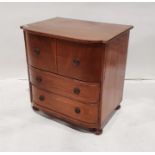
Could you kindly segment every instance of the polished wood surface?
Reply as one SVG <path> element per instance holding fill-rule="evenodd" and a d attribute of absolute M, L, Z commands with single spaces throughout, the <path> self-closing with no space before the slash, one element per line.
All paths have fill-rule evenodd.
<path fill-rule="evenodd" d="M 103 71 L 102 75 L 104 78 L 104 80 L 102 81 L 102 85 L 101 104 L 101 121 L 102 125 L 104 124 L 104 120 L 110 115 L 113 110 L 114 109 L 119 105 L 122 99 L 123 94 L 123 90 L 125 73 L 125 69 L 127 56 L 128 40 L 129 36 L 129 32 L 127 32 L 123 34 L 118 38 L 117 39 L 112 41 L 108 44 L 107 45 L 105 51 L 105 55 L 104 62 L 103 62 L 105 67 Z"/>
<path fill-rule="evenodd" d="M 35 67 L 46 70 L 46 71 L 50 71 L 55 72 L 57 71 L 56 60 L 56 41 L 57 40 L 46 37 L 35 35 L 30 33 L 26 33 L 27 50 L 28 54 L 28 60 L 29 64 Z"/>
<path fill-rule="evenodd" d="M 59 40 L 57 42 L 57 53 L 58 69 L 58 73 L 62 75 L 77 79 L 84 81 L 95 82 L 100 82 L 101 76 L 101 69 L 102 67 L 101 56 L 104 51 L 103 45 L 99 44 L 91 45 L 82 44 L 82 45 L 77 43 Z"/>
<path fill-rule="evenodd" d="M 129 30 L 133 27 L 131 26 L 119 25 L 84 21 L 60 18 L 56 18 L 48 20 L 24 26 L 23 26 L 27 58 L 30 92 L 32 105 L 34 110 L 40 110 L 60 119 L 83 128 L 89 128 L 91 132 L 98 134 L 102 134 L 102 129 L 116 111 L 120 108 L 120 104 L 123 96 L 123 91 L 127 54 L 129 35 Z"/>
<path fill-rule="evenodd" d="M 29 66 L 30 75 L 30 79 L 31 83 L 42 89 L 47 90 L 54 93 L 64 96 L 81 101 L 86 103 L 90 103 L 95 104 L 99 102 L 100 84 L 101 83 L 92 83 L 84 82 L 73 79 L 66 78 L 62 76 L 58 75 L 48 72 L 42 71 L 38 69 L 32 68 L 34 67 Z"/>
<path fill-rule="evenodd" d="M 40 34 L 44 34 L 50 36 L 54 38 L 63 39 L 67 40 L 84 42 L 97 43 L 105 43 L 112 39 L 118 35 L 133 28 L 133 26 L 127 25 L 116 24 L 97 22 L 87 21 L 71 19 L 67 18 L 63 18 L 57 17 L 58 18 L 54 18 L 35 23 L 29 24 L 22 26 L 23 29 L 29 31 L 36 32 Z"/>
<path fill-rule="evenodd" d="M 98 122 L 96 123 L 89 123 L 78 120 L 71 117 L 63 114 L 61 113 L 59 113 L 50 109 L 46 107 L 41 106 L 37 104 L 34 101 L 33 103 L 33 107 L 31 108 L 36 108 L 43 112 L 49 116 L 50 116 L 51 119 L 58 121 L 58 122 L 74 128 L 83 128 L 87 130 L 92 129 L 98 129 Z M 58 119 L 60 120 L 57 120 Z"/>
<path fill-rule="evenodd" d="M 68 98 L 53 94 L 43 90 L 36 88 L 38 87 L 32 86 L 33 99 L 33 103 L 34 102 L 39 105 L 43 107 L 45 107 L 54 111 L 61 114 L 68 116 L 77 120 L 79 120 L 83 122 L 90 123 L 96 123 L 97 121 L 97 105 L 95 104 L 88 105 L 77 101 L 75 99 L 74 101 Z"/>

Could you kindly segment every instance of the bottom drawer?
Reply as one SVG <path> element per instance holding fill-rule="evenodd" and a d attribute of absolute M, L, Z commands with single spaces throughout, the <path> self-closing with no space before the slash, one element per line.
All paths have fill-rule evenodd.
<path fill-rule="evenodd" d="M 97 110 L 98 112 L 97 104 L 86 104 L 73 100 L 72 100 L 68 98 L 53 94 L 54 93 L 47 92 L 43 90 L 36 88 L 38 87 L 32 86 L 32 98 L 34 103 L 40 106 L 47 108 L 56 112 L 72 118 L 83 122 L 90 123 L 97 123 Z"/>

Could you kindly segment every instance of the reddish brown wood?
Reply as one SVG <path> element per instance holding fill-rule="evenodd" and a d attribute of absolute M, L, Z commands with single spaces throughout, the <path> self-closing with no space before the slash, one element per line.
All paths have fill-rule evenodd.
<path fill-rule="evenodd" d="M 45 107 L 51 110 L 64 115 L 83 122 L 90 123 L 96 123 L 97 121 L 97 104 L 92 104 L 88 105 L 77 101 L 75 99 L 74 101 L 65 97 L 59 96 L 48 92 L 37 88 L 38 87 L 32 86 L 33 99 L 33 103 L 34 102 L 39 105 L 43 107 Z"/>
<path fill-rule="evenodd" d="M 99 44 L 91 45 L 82 44 L 82 45 L 77 43 L 59 40 L 57 42 L 57 53 L 58 69 L 58 73 L 65 76 L 77 79 L 84 81 L 95 82 L 100 82 L 101 78 L 101 67 L 102 69 L 101 62 L 101 56 L 104 51 L 103 45 Z"/>
<path fill-rule="evenodd" d="M 28 60 L 29 64 L 40 69 L 43 69 L 47 71 L 57 72 L 56 55 L 56 41 L 57 40 L 53 39 L 47 37 L 39 36 L 29 33 L 26 33 L 27 50 L 28 54 Z M 39 51 L 34 51 L 37 50 Z"/>
<path fill-rule="evenodd" d="M 51 119 L 55 119 L 56 118 L 60 119 L 59 123 L 60 121 L 64 121 L 64 123 L 65 125 L 67 121 L 67 123 L 71 123 L 67 125 L 71 126 L 69 125 L 74 125 L 76 127 L 81 127 L 87 130 L 90 128 L 98 128 L 98 123 L 89 123 L 81 121 L 80 121 L 69 116 L 65 115 L 62 114 L 47 108 L 39 105 L 33 102 L 33 106 L 34 106 L 48 115 L 51 116 Z"/>
<path fill-rule="evenodd" d="M 104 121 L 111 113 L 120 103 L 122 99 L 123 91 L 124 80 L 125 72 L 125 68 L 127 55 L 128 41 L 129 36 L 129 32 L 127 32 L 123 34 L 116 39 L 110 42 L 106 45 L 105 54 L 105 58 L 103 64 L 104 66 L 102 75 L 103 77 L 102 85 L 101 104 L 101 124 L 104 124 Z"/>
<path fill-rule="evenodd" d="M 64 18 L 56 17 L 58 18 L 54 18 L 31 24 L 29 24 L 21 27 L 25 30 L 35 32 L 41 34 L 47 35 L 58 39 L 63 39 L 71 41 L 87 42 L 94 43 L 105 43 L 109 41 L 123 32 L 127 31 L 133 28 L 134 27 L 129 25 L 125 25 L 106 23 L 96 22 L 79 20 Z"/>
<path fill-rule="evenodd" d="M 57 18 L 21 27 L 24 29 L 27 58 L 29 79 L 31 100 L 34 109 L 41 110 L 60 119 L 78 126 L 91 129 L 96 134 L 101 134 L 103 126 L 107 123 L 112 116 L 119 107 L 122 99 L 124 82 L 125 70 L 129 35 L 129 31 L 133 26 L 120 25 L 83 21 L 60 18 Z M 37 49 L 34 51 L 35 48 L 39 48 L 39 53 Z"/>
<path fill-rule="evenodd" d="M 25 31 L 23 32 L 25 45 L 26 55 L 27 69 L 28 74 L 29 86 L 30 98 L 31 104 L 32 102 L 32 86 L 30 80 L 30 75 L 28 67 L 28 55 L 27 50 L 27 46 L 26 42 L 27 44 L 26 39 L 26 32 Z"/>
<path fill-rule="evenodd" d="M 97 103 L 99 102 L 100 84 L 98 83 L 89 83 L 80 81 L 73 79 L 66 78 L 62 76 L 47 72 L 43 71 L 41 71 L 32 67 L 29 67 L 30 75 L 30 79 L 31 83 L 42 89 L 47 90 L 54 93 L 64 96 L 74 99 L 84 102 L 89 103 Z M 79 89 L 79 93 L 75 91 L 78 89 Z"/>

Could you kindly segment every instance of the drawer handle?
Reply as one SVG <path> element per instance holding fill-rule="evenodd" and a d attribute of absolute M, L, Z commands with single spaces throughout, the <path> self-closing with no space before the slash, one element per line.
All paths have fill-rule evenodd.
<path fill-rule="evenodd" d="M 75 109 L 75 113 L 79 114 L 81 111 L 79 107 L 76 107 Z"/>
<path fill-rule="evenodd" d="M 36 80 L 38 83 L 42 82 L 42 78 L 38 76 L 37 78 L 36 76 Z"/>
<path fill-rule="evenodd" d="M 42 95 L 40 95 L 39 98 L 40 101 L 44 101 L 45 99 L 46 98 Z"/>
<path fill-rule="evenodd" d="M 78 88 L 74 88 L 73 92 L 75 93 L 73 94 L 79 95 L 80 93 L 80 89 Z"/>
<path fill-rule="evenodd" d="M 40 49 L 39 48 L 35 48 L 34 51 L 35 54 L 38 55 L 40 54 Z"/>
<path fill-rule="evenodd" d="M 80 60 L 78 59 L 73 59 L 73 64 L 76 66 L 80 65 Z"/>

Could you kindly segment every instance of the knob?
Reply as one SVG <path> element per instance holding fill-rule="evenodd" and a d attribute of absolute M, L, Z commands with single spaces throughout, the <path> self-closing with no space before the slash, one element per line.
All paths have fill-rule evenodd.
<path fill-rule="evenodd" d="M 75 108 L 75 113 L 79 114 L 80 112 L 80 108 L 78 107 Z"/>
<path fill-rule="evenodd" d="M 42 80 L 42 78 L 38 76 L 37 75 L 36 80 L 39 84 Z"/>
<path fill-rule="evenodd" d="M 79 95 L 80 93 L 80 89 L 78 88 L 74 88 L 73 92 L 75 93 L 73 94 Z"/>
<path fill-rule="evenodd" d="M 40 53 L 40 49 L 38 48 L 34 48 L 34 53 L 37 55 L 41 54 Z"/>
<path fill-rule="evenodd" d="M 40 101 L 44 101 L 45 99 L 46 98 L 42 95 L 40 95 L 39 98 Z"/>
<path fill-rule="evenodd" d="M 76 58 L 77 59 L 73 59 L 73 64 L 76 66 L 80 65 L 80 60 Z"/>

